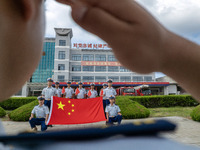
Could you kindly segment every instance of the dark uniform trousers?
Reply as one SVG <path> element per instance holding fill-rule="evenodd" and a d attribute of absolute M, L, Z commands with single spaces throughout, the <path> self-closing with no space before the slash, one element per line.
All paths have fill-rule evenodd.
<path fill-rule="evenodd" d="M 121 124 L 122 116 L 123 115 L 118 115 L 114 117 L 109 117 L 109 122 L 107 123 L 112 124 L 114 123 L 112 122 L 118 122 L 118 124 Z"/>
<path fill-rule="evenodd" d="M 105 116 L 106 117 L 105 109 L 107 105 L 111 104 L 110 103 L 109 99 L 105 99 L 107 100 L 103 100 L 103 105 Z"/>
<path fill-rule="evenodd" d="M 45 104 L 49 109 L 50 111 L 51 104 L 51 100 L 45 100 L 44 102 L 44 106 Z"/>
<path fill-rule="evenodd" d="M 47 125 L 45 123 L 45 118 L 33 118 L 30 120 L 29 121 L 31 128 L 37 127 L 35 126 L 37 125 L 41 125 L 41 131 L 45 131 L 47 129 Z"/>

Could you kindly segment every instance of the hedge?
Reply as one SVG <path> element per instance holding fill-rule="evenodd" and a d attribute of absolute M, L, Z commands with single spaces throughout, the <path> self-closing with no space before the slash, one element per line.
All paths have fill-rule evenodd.
<path fill-rule="evenodd" d="M 4 117 L 6 115 L 6 111 L 1 107 L 0 108 L 0 117 Z"/>
<path fill-rule="evenodd" d="M 38 100 L 36 100 L 32 102 L 24 105 L 14 110 L 9 114 L 9 118 L 14 121 L 28 121 L 31 114 L 32 109 L 33 111 L 34 106 L 38 105 Z"/>
<path fill-rule="evenodd" d="M 13 110 L 24 105 L 33 101 L 37 99 L 36 97 L 12 97 L 2 102 L 0 102 L 0 107 L 4 108 L 6 110 Z"/>
<path fill-rule="evenodd" d="M 200 105 L 198 105 L 198 106 L 194 108 L 190 115 L 194 121 L 196 121 L 200 122 Z"/>
<path fill-rule="evenodd" d="M 184 107 L 193 106 L 197 106 L 199 103 L 193 98 L 189 95 L 160 95 L 158 96 L 136 96 L 128 97 L 133 101 L 135 101 L 139 103 L 147 108 L 166 107 L 170 107 L 179 106 Z"/>
<path fill-rule="evenodd" d="M 143 118 L 149 117 L 150 113 L 150 111 L 148 109 L 141 105 L 136 102 L 131 101 L 129 98 L 123 97 L 117 97 L 116 104 L 119 105 L 122 114 L 124 119 L 128 119 Z M 12 111 L 9 115 L 10 119 L 14 121 L 28 121 L 30 116 L 31 112 L 35 105 L 38 105 L 38 101 L 36 100 L 28 104 L 22 106 Z"/>
<path fill-rule="evenodd" d="M 149 117 L 150 113 L 150 111 L 148 109 L 136 102 L 132 101 L 127 97 L 117 97 L 116 100 L 116 104 L 120 107 L 122 115 L 124 119 L 132 119 L 141 118 L 145 118 Z"/>

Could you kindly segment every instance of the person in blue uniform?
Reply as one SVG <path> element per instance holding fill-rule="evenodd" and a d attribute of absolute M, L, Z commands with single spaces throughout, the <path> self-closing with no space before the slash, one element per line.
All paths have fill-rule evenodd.
<path fill-rule="evenodd" d="M 73 88 L 71 88 L 71 83 L 69 80 L 67 83 L 67 88 L 65 88 L 65 93 L 64 93 L 66 98 L 70 98 L 70 99 L 75 97 L 75 93 Z"/>
<path fill-rule="evenodd" d="M 44 103 L 47 107 L 48 105 L 49 110 L 50 109 L 51 103 L 51 96 L 57 96 L 57 92 L 55 88 L 52 87 L 53 79 L 49 78 L 48 77 L 47 82 L 48 86 L 47 87 L 43 89 L 42 94 L 43 97 L 44 95 L 45 99 Z"/>
<path fill-rule="evenodd" d="M 77 83 L 79 84 L 79 88 L 76 89 L 75 94 L 77 98 L 78 99 L 82 99 L 86 98 L 86 91 L 83 87 L 83 86 L 82 82 Z"/>
<path fill-rule="evenodd" d="M 108 86 L 104 91 L 103 97 L 104 95 L 106 99 L 106 103 L 105 101 L 106 105 L 110 104 L 109 97 L 111 97 L 111 94 L 114 98 L 117 94 L 116 91 L 112 86 L 112 81 L 110 78 L 107 82 L 108 84 Z"/>
<path fill-rule="evenodd" d="M 106 106 L 106 110 L 105 110 L 107 117 L 107 123 L 111 125 L 115 122 L 119 123 L 117 124 L 119 125 L 121 124 L 122 116 L 121 112 L 120 114 L 121 111 L 119 107 L 119 106 L 114 103 L 115 99 L 116 98 L 112 96 L 110 97 L 109 98 L 110 104 Z"/>
<path fill-rule="evenodd" d="M 45 98 L 41 96 L 39 96 L 38 99 L 39 105 L 35 106 L 32 111 L 31 113 L 31 117 L 29 118 L 29 122 L 31 127 L 33 131 L 37 131 L 37 129 L 36 125 L 41 125 L 41 131 L 45 131 L 47 128 L 46 122 L 49 116 L 49 109 L 48 107 L 44 105 L 44 102 Z M 37 117 L 35 118 L 34 119 L 34 114 Z"/>
<path fill-rule="evenodd" d="M 95 85 L 96 84 L 92 83 L 90 84 L 91 88 L 88 92 L 87 94 L 88 98 L 96 98 L 98 95 L 97 91 L 94 89 Z"/>
<path fill-rule="evenodd" d="M 55 82 L 55 87 L 57 94 L 58 97 L 61 97 L 62 91 L 61 87 L 60 89 L 59 86 L 59 82 L 57 82 L 59 81 Z"/>

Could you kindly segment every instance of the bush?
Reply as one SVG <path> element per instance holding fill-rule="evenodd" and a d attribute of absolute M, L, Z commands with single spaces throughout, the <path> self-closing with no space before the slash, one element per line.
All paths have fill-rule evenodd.
<path fill-rule="evenodd" d="M 150 113 L 150 111 L 146 108 L 138 103 L 130 100 L 129 97 L 124 97 L 124 96 L 122 97 L 117 97 L 116 100 L 116 104 L 120 107 L 122 115 L 124 119 L 129 119 L 144 118 L 149 117 Z"/>
<path fill-rule="evenodd" d="M 1 107 L 0 108 L 0 117 L 4 117 L 6 114 L 5 110 Z"/>
<path fill-rule="evenodd" d="M 198 107 L 195 107 L 190 115 L 194 121 L 196 121 L 200 122 L 200 105 L 196 106 Z"/>
<path fill-rule="evenodd" d="M 165 107 L 170 107 L 179 106 L 184 107 L 193 106 L 197 106 L 199 103 L 195 100 L 189 95 L 161 95 L 159 96 L 136 96 L 128 97 L 133 101 L 135 101 L 148 108 Z"/>
<path fill-rule="evenodd" d="M 32 102 L 24 105 L 14 110 L 9 114 L 9 118 L 14 121 L 28 121 L 31 114 L 32 109 L 33 111 L 34 106 L 38 105 L 38 100 L 36 100 Z"/>
<path fill-rule="evenodd" d="M 0 107 L 4 108 L 6 110 L 13 110 L 24 105 L 33 101 L 37 99 L 36 97 L 12 97 L 2 102 L 0 102 Z"/>

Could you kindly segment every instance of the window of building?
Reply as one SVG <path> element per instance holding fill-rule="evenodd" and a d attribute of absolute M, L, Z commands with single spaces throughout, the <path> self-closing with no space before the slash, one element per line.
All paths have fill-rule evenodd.
<path fill-rule="evenodd" d="M 106 72 L 106 66 L 95 66 L 95 72 Z"/>
<path fill-rule="evenodd" d="M 72 65 L 72 71 L 81 71 L 81 65 Z"/>
<path fill-rule="evenodd" d="M 106 77 L 104 76 L 96 76 L 95 78 L 95 82 L 106 82 Z"/>
<path fill-rule="evenodd" d="M 83 76 L 83 82 L 94 82 L 94 76 Z"/>
<path fill-rule="evenodd" d="M 117 66 L 108 66 L 108 72 L 119 72 L 119 67 Z"/>
<path fill-rule="evenodd" d="M 58 81 L 60 82 L 64 82 L 65 80 L 65 76 L 63 75 L 58 75 Z"/>
<path fill-rule="evenodd" d="M 84 54 L 83 57 L 83 61 L 94 61 L 94 55 L 90 54 Z"/>
<path fill-rule="evenodd" d="M 80 82 L 81 80 L 81 76 L 72 76 L 72 82 Z"/>
<path fill-rule="evenodd" d="M 66 40 L 59 40 L 59 46 L 66 46 Z"/>
<path fill-rule="evenodd" d="M 108 61 L 117 61 L 114 55 L 108 55 Z"/>
<path fill-rule="evenodd" d="M 143 81 L 143 76 L 133 76 L 133 82 L 138 82 Z"/>
<path fill-rule="evenodd" d="M 109 76 L 108 79 L 112 79 L 113 82 L 119 82 L 119 77 L 117 76 Z"/>
<path fill-rule="evenodd" d="M 58 64 L 58 70 L 65 70 L 65 64 Z"/>
<path fill-rule="evenodd" d="M 59 51 L 58 55 L 58 59 L 65 59 L 65 51 Z"/>
<path fill-rule="evenodd" d="M 120 82 L 131 82 L 131 77 L 129 76 L 121 76 L 120 78 Z"/>
<path fill-rule="evenodd" d="M 81 61 L 81 55 L 79 54 L 73 54 L 72 56 L 72 60 L 75 61 Z"/>
<path fill-rule="evenodd" d="M 152 76 L 144 76 L 144 81 L 150 82 L 153 81 Z"/>
<path fill-rule="evenodd" d="M 83 71 L 93 72 L 94 70 L 94 66 L 83 66 Z"/>
<path fill-rule="evenodd" d="M 99 54 L 95 55 L 95 61 L 106 61 L 106 55 L 97 55 Z"/>
<path fill-rule="evenodd" d="M 129 72 L 131 71 L 122 66 L 120 66 L 120 72 Z"/>

